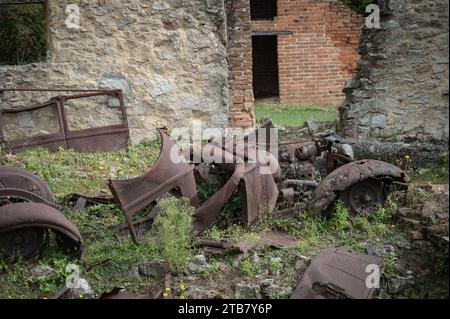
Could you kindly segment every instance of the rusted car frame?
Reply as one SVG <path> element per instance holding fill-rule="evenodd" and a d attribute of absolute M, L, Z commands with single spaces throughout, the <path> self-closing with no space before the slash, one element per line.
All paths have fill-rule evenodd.
<path fill-rule="evenodd" d="M 173 164 L 170 158 L 171 150 L 177 147 L 175 142 L 161 129 L 158 129 L 161 139 L 161 150 L 158 158 L 152 169 L 142 176 L 133 179 L 125 180 L 110 180 L 108 185 L 117 203 L 124 213 L 134 242 L 138 242 L 137 235 L 133 225 L 133 216 L 143 208 L 163 197 L 163 195 L 172 190 L 177 188 L 182 196 L 190 200 L 193 205 L 197 205 L 197 193 L 193 169 L 193 165 L 186 163 Z"/>
<path fill-rule="evenodd" d="M 81 256 L 83 249 L 83 240 L 80 233 L 74 224 L 69 221 L 63 214 L 54 208 L 42 204 L 26 202 L 22 202 L 4 205 L 0 207 L 0 251 L 7 256 L 11 256 L 18 252 L 24 259 L 39 254 L 45 241 L 45 233 L 49 230 L 54 232 L 58 246 L 66 253 Z"/>
<path fill-rule="evenodd" d="M 56 151 L 60 148 L 72 148 L 76 150 L 84 152 L 109 151 L 125 148 L 128 145 L 129 131 L 126 114 L 123 95 L 121 90 L 55 90 L 21 89 L 0 89 L 0 92 L 5 91 L 57 92 L 58 91 L 74 91 L 79 93 L 71 95 L 61 95 L 53 97 L 49 101 L 36 105 L 24 107 L 4 109 L 0 109 L 0 139 L 10 148 L 12 152 L 16 153 L 31 147 L 45 147 L 52 151 Z M 108 126 L 78 130 L 71 130 L 68 123 L 65 105 L 67 101 L 98 96 L 109 96 L 115 98 L 119 101 L 119 107 L 122 119 L 122 123 Z M 58 120 L 59 129 L 56 133 L 44 134 L 40 134 L 35 136 L 6 141 L 4 129 L 4 118 L 6 114 L 15 114 L 47 108 L 52 106 L 56 107 Z"/>
<path fill-rule="evenodd" d="M 182 153 L 177 145 L 163 130 L 159 129 L 161 140 L 161 149 L 160 154 L 155 164 L 149 172 L 135 179 L 116 181 L 110 180 L 108 185 L 115 199 L 124 213 L 133 239 L 137 244 L 138 240 L 133 224 L 133 216 L 143 208 L 158 200 L 165 194 L 173 189 L 177 189 L 180 195 L 190 200 L 194 206 L 198 206 L 197 189 L 194 173 L 194 165 L 183 162 L 173 163 L 170 157 L 171 152 Z M 229 165 L 224 165 L 228 170 L 233 169 L 233 173 L 220 190 L 195 210 L 193 228 L 196 233 L 200 233 L 210 227 L 217 217 L 225 204 L 237 190 L 241 187 L 243 202 L 241 217 L 242 224 L 246 226 L 253 224 L 261 213 L 272 211 L 275 207 L 278 196 L 278 189 L 272 174 L 261 174 L 259 164 L 238 163 Z M 209 147 L 211 151 L 219 147 L 212 143 L 203 147 Z M 244 156 L 240 154 L 234 154 L 219 152 L 224 156 Z"/>
<path fill-rule="evenodd" d="M 399 168 L 391 164 L 376 160 L 360 160 L 342 166 L 336 169 L 327 176 L 314 191 L 309 206 L 315 214 L 321 214 L 329 209 L 331 205 L 336 198 L 340 198 L 351 212 L 355 214 L 374 211 L 384 201 L 388 187 L 397 185 L 400 188 L 406 189 L 409 178 L 405 172 Z"/>
<path fill-rule="evenodd" d="M 83 248 L 83 241 L 81 235 L 75 225 L 71 222 L 58 210 L 59 206 L 55 204 L 53 195 L 47 184 L 36 175 L 23 169 L 6 167 L 0 167 L 0 251 L 7 256 L 11 256 L 18 252 L 24 259 L 39 254 L 46 240 L 46 235 L 50 229 L 55 233 L 58 246 L 67 253 L 81 256 Z"/>

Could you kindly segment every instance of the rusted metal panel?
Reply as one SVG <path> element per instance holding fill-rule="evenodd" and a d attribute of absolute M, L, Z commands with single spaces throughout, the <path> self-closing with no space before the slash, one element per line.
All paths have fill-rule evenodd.
<path fill-rule="evenodd" d="M 0 167 L 0 198 L 13 197 L 16 192 L 20 197 L 22 199 L 40 202 L 50 204 L 48 205 L 54 204 L 54 196 L 46 183 L 36 175 L 23 169 L 8 167 Z"/>
<path fill-rule="evenodd" d="M 159 131 L 161 138 L 161 149 L 160 154 L 156 162 L 150 171 L 140 177 L 128 180 L 110 180 L 108 185 L 115 199 L 124 213 L 132 236 L 134 241 L 139 242 L 132 222 L 133 215 L 143 208 L 162 197 L 168 192 L 176 188 L 179 190 L 182 196 L 188 199 L 195 205 L 197 201 L 197 192 L 193 170 L 194 166 L 183 162 L 176 164 L 170 158 L 171 151 L 180 152 L 179 148 L 173 140 L 161 129 Z"/>
<path fill-rule="evenodd" d="M 129 133 L 127 118 L 122 91 L 120 90 L 68 90 L 58 89 L 52 90 L 30 89 L 0 89 L 0 91 L 20 91 L 43 92 L 80 92 L 73 95 L 59 96 L 53 97 L 50 101 L 32 106 L 0 110 L 0 139 L 15 153 L 33 147 L 46 147 L 51 151 L 55 151 L 59 148 L 71 148 L 84 152 L 111 151 L 123 148 L 128 145 Z M 84 98 L 99 97 L 108 96 L 118 100 L 122 120 L 122 124 L 111 125 L 103 127 L 83 129 L 79 130 L 71 130 L 68 124 L 68 120 L 65 108 L 66 102 Z M 44 109 L 49 107 L 55 107 L 57 111 L 58 132 L 49 134 L 41 134 L 29 137 L 21 138 L 9 141 L 5 140 L 4 118 L 6 114 L 15 114 Z"/>
<path fill-rule="evenodd" d="M 342 248 L 333 248 L 321 251 L 318 256 L 314 258 L 300 280 L 294 292 L 291 296 L 291 299 L 369 299 L 373 298 L 376 291 L 375 285 L 367 285 L 366 280 L 376 267 L 381 275 L 382 271 L 382 262 L 380 258 L 376 257 L 352 252 Z M 367 268 L 370 264 L 372 268 Z"/>
<path fill-rule="evenodd" d="M 388 182 L 399 183 L 408 183 L 410 179 L 404 171 L 393 165 L 385 162 L 374 160 L 360 160 L 341 166 L 329 174 L 314 191 L 312 199 L 309 204 L 309 206 L 316 215 L 326 211 L 332 202 L 336 199 L 340 192 L 344 191 L 352 185 L 372 178 L 376 180 L 384 180 Z"/>
<path fill-rule="evenodd" d="M 241 180 L 245 174 L 245 164 L 237 164 L 234 173 L 224 186 L 204 203 L 201 207 L 197 209 L 194 215 L 194 222 L 193 227 L 195 232 L 201 233 L 211 226 L 215 220 L 219 215 L 222 208 L 224 204 L 228 201 L 239 185 Z"/>
<path fill-rule="evenodd" d="M 280 249 L 287 248 L 293 248 L 297 246 L 298 242 L 297 238 L 288 234 L 279 232 L 267 232 L 259 235 L 259 240 L 255 241 L 242 241 L 235 243 L 231 243 L 223 241 L 211 240 L 200 240 L 199 244 L 206 252 L 214 254 L 235 252 L 240 253 L 244 253 L 252 249 L 256 250 L 261 249 L 267 246 Z"/>
<path fill-rule="evenodd" d="M 30 247 L 35 248 L 39 250 L 42 245 L 43 238 L 34 235 L 30 236 L 30 231 L 51 229 L 55 234 L 59 247 L 68 253 L 80 256 L 83 250 L 83 240 L 80 233 L 74 224 L 67 219 L 63 214 L 54 208 L 41 204 L 35 203 L 21 202 L 10 204 L 0 207 L 0 249 L 7 255 L 11 255 L 17 250 L 26 252 L 28 256 L 36 252 L 30 251 Z"/>

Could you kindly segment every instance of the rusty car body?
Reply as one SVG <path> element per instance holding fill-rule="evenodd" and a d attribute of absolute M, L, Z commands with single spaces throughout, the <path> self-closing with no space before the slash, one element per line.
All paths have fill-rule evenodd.
<path fill-rule="evenodd" d="M 76 94 L 70 95 L 59 95 L 52 98 L 49 101 L 35 105 L 22 107 L 0 109 L 0 140 L 15 153 L 22 151 L 29 148 L 38 146 L 47 148 L 51 151 L 55 151 L 61 148 L 72 148 L 76 150 L 84 152 L 109 151 L 125 148 L 128 145 L 129 131 L 122 90 L 111 90 L 107 89 L 93 90 L 75 90 L 55 89 L 51 90 L 39 89 L 0 89 L 0 92 L 13 91 L 52 92 L 76 92 Z M 67 108 L 66 104 L 74 100 L 79 101 L 86 98 L 105 98 L 105 100 L 112 99 L 116 100 L 121 114 L 121 123 L 119 124 L 76 130 L 71 129 L 68 120 Z M 52 133 L 45 134 L 41 133 L 31 136 L 8 140 L 5 136 L 5 116 L 22 114 L 34 111 L 47 109 L 45 108 L 55 108 L 57 113 L 57 131 Z"/>
<path fill-rule="evenodd" d="M 325 178 L 315 190 L 311 201 L 310 208 L 317 214 L 327 211 L 333 201 L 339 196 L 345 206 L 349 208 L 350 212 L 356 214 L 375 211 L 386 199 L 386 193 L 393 184 L 403 187 L 407 185 L 409 178 L 403 170 L 391 164 L 376 160 L 361 160 L 352 162 L 338 168 L 325 177 Z"/>
<path fill-rule="evenodd" d="M 241 220 L 244 225 L 250 225 L 254 223 L 262 210 L 270 211 L 274 209 L 278 195 L 278 189 L 272 175 L 260 175 L 259 165 L 242 163 L 231 165 L 224 165 L 225 170 L 233 170 L 231 175 L 221 189 L 198 208 L 197 187 L 194 174 L 194 165 L 181 161 L 175 164 L 170 158 L 171 152 L 178 154 L 182 152 L 175 141 L 171 139 L 163 129 L 158 129 L 161 139 L 161 149 L 160 154 L 152 169 L 138 178 L 127 180 L 110 180 L 108 185 L 117 203 L 124 213 L 133 239 L 137 244 L 138 238 L 133 225 L 133 216 L 142 209 L 152 203 L 156 202 L 169 192 L 175 190 L 179 195 L 188 199 L 197 208 L 194 215 L 194 223 L 193 228 L 196 233 L 200 233 L 209 228 L 216 219 L 224 205 L 239 188 L 242 192 L 243 202 Z M 208 144 L 211 150 L 218 148 L 214 144 Z M 232 153 L 228 156 L 237 156 Z"/>
<path fill-rule="evenodd" d="M 280 153 L 279 158 L 282 169 L 282 178 L 280 182 L 280 197 L 282 201 L 291 202 L 295 200 L 307 202 L 310 209 L 316 214 L 328 215 L 333 207 L 333 203 L 337 200 L 341 200 L 351 213 L 356 214 L 373 212 L 383 204 L 386 199 L 388 193 L 394 189 L 407 189 L 410 179 L 404 171 L 392 164 L 376 160 L 354 160 L 351 146 L 344 143 L 338 135 L 331 131 L 326 131 L 317 135 L 312 138 L 290 144 L 280 145 Z"/>
<path fill-rule="evenodd" d="M 49 206 L 42 204 L 27 202 L 21 202 L 4 205 L 0 207 L 0 250 L 8 257 L 18 253 L 24 258 L 30 257 L 40 253 L 43 245 L 46 241 L 45 236 L 50 229 L 55 234 L 56 242 L 61 250 L 68 254 L 80 256 L 83 250 L 83 240 L 80 233 L 74 224 L 67 219 L 61 212 Z"/>
<path fill-rule="evenodd" d="M 265 150 L 266 156 L 276 163 L 273 174 L 261 174 L 261 163 L 250 154 L 261 154 L 249 152 L 249 148 L 256 147 L 248 144 L 242 154 L 237 151 L 235 145 L 230 149 L 215 141 L 205 144 L 202 149 L 212 154 L 219 153 L 222 157 L 210 163 L 223 168 L 222 173 L 227 177 L 219 190 L 199 206 L 197 196 L 196 167 L 201 175 L 208 175 L 204 163 L 196 166 L 185 161 L 174 163 L 170 157 L 170 153 L 181 154 L 180 148 L 167 134 L 164 130 L 160 128 L 161 144 L 160 155 L 151 170 L 139 177 L 129 180 L 109 180 L 109 187 L 117 203 L 124 213 L 133 239 L 137 244 L 138 238 L 133 226 L 133 216 L 146 206 L 156 202 L 169 192 L 176 190 L 175 195 L 187 198 L 196 208 L 193 228 L 196 233 L 201 233 L 210 227 L 216 220 L 226 202 L 238 191 L 242 197 L 242 203 L 240 221 L 245 226 L 250 226 L 262 216 L 275 210 L 277 204 L 289 203 L 301 201 L 306 202 L 315 214 L 326 214 L 336 199 L 341 199 L 352 213 L 371 213 L 382 205 L 391 186 L 407 187 L 409 178 L 402 170 L 389 163 L 371 160 L 354 161 L 351 146 L 344 144 L 334 132 L 327 131 L 312 138 L 294 143 L 279 145 L 279 160 L 275 159 Z M 243 159 L 227 165 L 222 161 L 224 157 Z"/>
<path fill-rule="evenodd" d="M 329 248 L 321 251 L 311 262 L 311 263 L 304 273 L 290 298 L 294 299 L 372 299 L 381 278 L 377 275 L 382 273 L 383 269 L 382 262 L 379 257 L 371 256 L 353 252 L 342 248 Z"/>
<path fill-rule="evenodd" d="M 40 254 L 49 231 L 54 232 L 57 246 L 68 254 L 80 256 L 83 250 L 83 240 L 76 226 L 71 222 L 56 208 L 60 207 L 55 204 L 54 198 L 47 184 L 36 175 L 23 169 L 6 167 L 0 167 L 0 252 L 9 257 L 19 253 L 24 259 Z"/>

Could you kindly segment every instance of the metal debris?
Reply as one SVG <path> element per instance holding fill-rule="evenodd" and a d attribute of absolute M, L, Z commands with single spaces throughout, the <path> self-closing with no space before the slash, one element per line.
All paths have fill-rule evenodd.
<path fill-rule="evenodd" d="M 203 247 L 206 252 L 213 254 L 217 254 L 227 252 L 245 253 L 252 249 L 255 250 L 261 249 L 267 246 L 280 249 L 287 248 L 292 248 L 296 247 L 298 243 L 298 239 L 290 235 L 285 233 L 275 232 L 267 232 L 259 235 L 259 239 L 255 241 L 242 241 L 235 243 L 231 243 L 223 241 L 213 240 L 203 240 L 199 241 L 199 245 Z"/>
<path fill-rule="evenodd" d="M 358 213 L 368 211 L 372 211 L 378 205 L 382 204 L 385 197 L 384 192 L 391 186 L 397 185 L 400 188 L 406 188 L 409 178 L 404 171 L 393 165 L 385 162 L 374 160 L 361 160 L 344 165 L 338 168 L 329 174 L 314 191 L 312 199 L 309 206 L 315 214 L 320 214 L 326 211 L 335 199 L 340 195 L 347 207 L 349 207 L 353 213 Z"/>
<path fill-rule="evenodd" d="M 137 243 L 138 239 L 133 226 L 133 215 L 143 208 L 158 200 L 171 191 L 178 189 L 181 196 L 189 199 L 193 205 L 197 207 L 197 187 L 194 175 L 194 166 L 185 162 L 173 163 L 170 159 L 170 151 L 180 153 L 178 146 L 163 130 L 159 129 L 161 140 L 161 150 L 157 161 L 150 171 L 136 179 L 117 181 L 109 180 L 109 186 L 115 199 L 125 214 L 133 240 Z M 241 217 L 242 223 L 247 226 L 253 224 L 260 214 L 264 212 L 271 212 L 275 207 L 278 196 L 278 189 L 272 174 L 260 174 L 260 165 L 239 163 L 227 167 L 228 169 L 232 168 L 234 172 L 222 188 L 197 209 L 194 215 L 194 231 L 199 234 L 210 227 L 220 213 L 223 206 L 237 190 L 239 186 L 243 185 L 242 189 L 243 205 Z M 225 153 L 223 156 L 245 156 L 242 154 L 233 154 L 224 149 Z M 217 147 L 212 143 L 205 146 L 213 149 Z"/>
<path fill-rule="evenodd" d="M 378 269 L 382 274 L 382 263 L 380 258 L 372 256 L 356 253 L 340 248 L 334 248 L 321 251 L 317 257 L 313 258 L 310 265 L 301 278 L 293 294 L 291 295 L 290 299 L 369 299 L 373 298 L 376 291 L 376 282 L 373 282 L 373 288 L 367 286 L 366 280 L 371 273 L 373 273 L 373 269 Z M 368 268 L 369 265 L 374 268 Z"/>
<path fill-rule="evenodd" d="M 5 91 L 58 92 L 79 92 L 78 94 L 72 95 L 61 95 L 54 97 L 48 101 L 37 105 L 17 108 L 5 109 L 0 109 L 0 141 L 2 141 L 15 153 L 33 147 L 45 147 L 52 151 L 56 151 L 60 148 L 72 148 L 76 150 L 84 152 L 111 151 L 124 148 L 128 145 L 129 131 L 124 103 L 123 95 L 121 90 L 66 90 L 58 89 L 50 90 L 28 89 L 0 89 L 0 92 Z M 65 108 L 65 102 L 73 100 L 92 97 L 103 97 L 117 99 L 122 117 L 122 123 L 117 125 L 113 125 L 95 128 L 91 128 L 79 130 L 71 130 L 68 124 L 68 120 Z M 4 116 L 7 114 L 16 114 L 48 108 L 49 107 L 56 107 L 58 118 L 59 131 L 53 134 L 41 134 L 30 137 L 7 141 L 5 139 Z"/>
<path fill-rule="evenodd" d="M 161 152 L 156 162 L 150 171 L 139 177 L 134 179 L 124 180 L 110 180 L 108 185 L 117 203 L 124 213 L 132 238 L 136 244 L 138 240 L 133 224 L 133 215 L 143 208 L 156 201 L 175 188 L 179 189 L 182 196 L 190 200 L 192 204 L 196 205 L 197 201 L 197 193 L 195 180 L 193 170 L 194 166 L 183 162 L 176 164 L 171 161 L 170 156 L 172 149 L 176 151 L 180 152 L 179 148 L 173 140 L 161 129 L 159 131 L 161 138 Z"/>
<path fill-rule="evenodd" d="M 58 247 L 68 254 L 72 254 L 76 256 L 81 256 L 83 249 L 83 240 L 80 233 L 74 224 L 67 219 L 63 214 L 56 209 L 43 204 L 35 203 L 20 202 L 10 204 L 0 207 L 0 250 L 8 257 L 18 253 L 25 258 L 31 257 L 39 254 L 45 242 L 45 235 L 49 229 L 55 234 Z"/>
<path fill-rule="evenodd" d="M 13 202 L 18 200 L 42 203 L 51 206 L 56 206 L 54 200 L 53 194 L 46 183 L 36 175 L 23 169 L 8 167 L 0 167 L 0 202 L 5 203 Z"/>
<path fill-rule="evenodd" d="M 0 206 L 0 231 L 0 251 L 7 257 L 19 254 L 25 259 L 39 254 L 46 240 L 47 231 L 51 230 L 55 233 L 58 246 L 67 253 L 81 256 L 83 248 L 83 240 L 76 226 L 72 223 L 58 210 L 59 206 L 55 204 L 53 195 L 47 184 L 35 174 L 19 168 L 0 167 Z"/>

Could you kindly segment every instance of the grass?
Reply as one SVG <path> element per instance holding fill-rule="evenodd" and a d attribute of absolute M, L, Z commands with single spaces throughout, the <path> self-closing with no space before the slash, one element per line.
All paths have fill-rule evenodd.
<path fill-rule="evenodd" d="M 77 193 L 89 196 L 101 195 L 102 194 L 111 195 L 107 186 L 107 179 L 124 179 L 138 176 L 145 172 L 155 161 L 159 153 L 159 141 L 148 141 L 135 145 L 131 145 L 126 149 L 114 152 L 81 153 L 71 149 L 69 150 L 61 148 L 58 152 L 52 153 L 46 149 L 40 148 L 30 149 L 16 155 L 7 154 L 4 150 L 4 155 L 0 157 L 0 165 L 5 166 L 20 167 L 35 173 L 44 179 L 48 184 L 57 200 L 61 200 L 65 196 L 72 193 Z"/>
<path fill-rule="evenodd" d="M 163 214 L 158 215 L 155 221 L 154 230 L 161 246 L 163 255 L 169 267 L 176 271 L 182 271 L 193 254 L 193 239 L 191 234 L 192 230 L 192 216 L 194 212 L 194 208 L 190 205 L 188 200 L 174 198 L 162 200 L 159 203 Z"/>
<path fill-rule="evenodd" d="M 334 121 L 337 117 L 337 112 L 334 108 L 317 106 L 284 105 L 272 104 L 256 104 L 256 117 L 258 122 L 263 117 L 271 118 L 274 125 L 285 125 L 291 127 L 296 127 L 303 126 L 304 122 L 309 119 L 313 119 L 317 121 Z"/>
<path fill-rule="evenodd" d="M 418 183 L 428 182 L 432 184 L 449 184 L 449 156 L 445 155 L 440 159 L 440 163 L 437 167 L 424 169 L 420 169 L 410 172 L 410 176 L 413 182 Z"/>
<path fill-rule="evenodd" d="M 303 209 L 300 203 L 295 204 L 295 213 L 281 216 L 274 215 L 266 217 L 259 223 L 249 228 L 244 228 L 232 221 L 240 205 L 240 198 L 236 197 L 223 211 L 223 223 L 218 223 L 202 235 L 203 239 L 225 240 L 230 242 L 245 241 L 257 242 L 262 232 L 275 231 L 286 232 L 299 238 L 297 247 L 289 249 L 264 248 L 258 251 L 259 264 L 246 255 L 236 263 L 236 255 L 228 254 L 213 257 L 207 256 L 210 267 L 202 277 L 205 290 L 213 281 L 215 286 L 232 287 L 235 282 L 249 281 L 266 269 L 279 286 L 294 287 L 302 270 L 294 268 L 299 259 L 312 258 L 323 248 L 344 246 L 363 253 L 369 244 L 375 248 L 390 244 L 398 251 L 406 250 L 407 254 L 415 254 L 410 258 L 423 269 L 428 269 L 431 275 L 417 279 L 417 284 L 397 296 L 391 295 L 388 290 L 398 274 L 399 256 L 381 255 L 385 266 L 384 283 L 380 298 L 403 297 L 437 297 L 448 296 L 448 286 L 440 278 L 448 278 L 448 252 L 439 251 L 433 245 L 410 241 L 407 233 L 398 228 L 393 217 L 397 208 L 394 200 L 388 200 L 386 205 L 370 215 L 351 216 L 341 203 L 337 203 L 330 218 L 318 217 Z M 153 229 L 140 236 L 141 245 L 135 246 L 129 236 L 119 236 L 116 232 L 104 230 L 90 236 L 84 235 L 85 245 L 83 260 L 74 260 L 51 248 L 47 249 L 39 260 L 25 261 L 0 259 L 0 298 L 49 298 L 57 292 L 67 276 L 66 267 L 70 264 L 77 264 L 81 270 L 81 276 L 87 280 L 97 295 L 116 287 L 124 287 L 132 292 L 147 293 L 165 288 L 164 275 L 147 277 L 137 275 L 138 266 L 156 262 L 168 263 L 173 272 L 181 273 L 188 259 L 195 253 L 195 243 L 191 242 L 189 227 L 192 208 L 176 200 L 168 203 Z M 151 166 L 159 153 L 158 143 L 146 142 L 118 152 L 91 154 L 82 154 L 67 149 L 54 153 L 39 149 L 29 150 L 18 155 L 0 154 L 0 164 L 25 168 L 33 171 L 46 180 L 59 200 L 69 193 L 76 192 L 89 195 L 108 194 L 106 183 L 107 178 L 126 178 L 139 175 Z M 64 211 L 67 217 L 75 223 L 81 232 L 97 231 L 111 225 L 124 222 L 123 215 L 115 205 L 98 205 L 83 211 Z M 419 188 L 413 188 L 406 199 L 409 207 L 415 207 L 432 195 Z M 54 273 L 39 280 L 32 279 L 31 270 L 37 265 L 47 265 L 55 269 Z M 218 189 L 215 183 L 208 183 L 199 188 L 200 200 L 204 201 Z M 225 264 L 231 269 L 229 273 L 222 273 L 219 264 Z M 274 297 L 285 298 L 289 296 L 289 292 L 283 291 Z M 422 174 L 423 178 L 436 180 L 430 175 Z"/>

